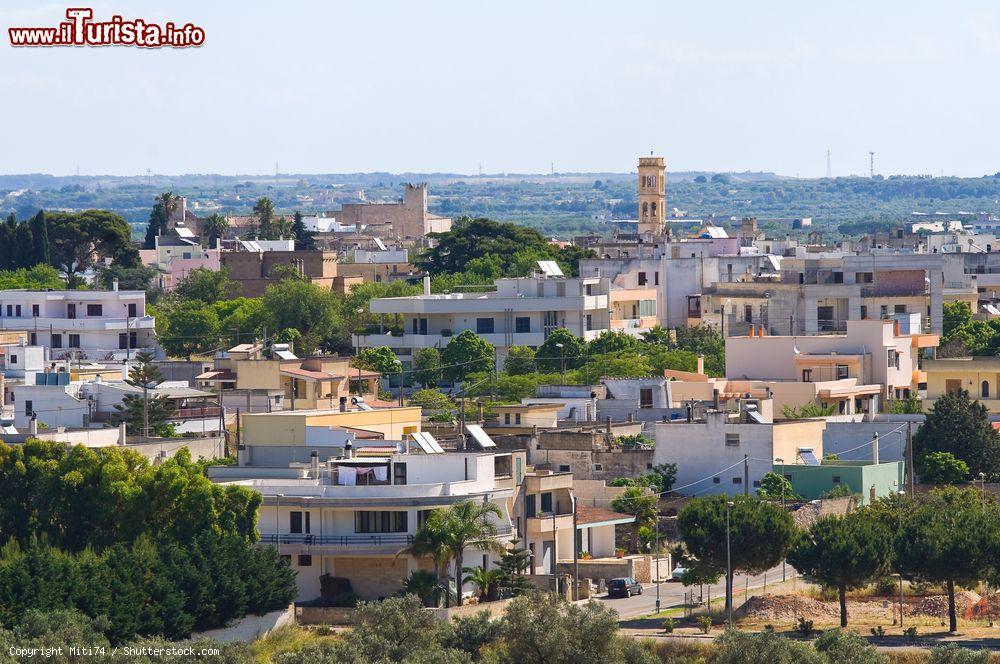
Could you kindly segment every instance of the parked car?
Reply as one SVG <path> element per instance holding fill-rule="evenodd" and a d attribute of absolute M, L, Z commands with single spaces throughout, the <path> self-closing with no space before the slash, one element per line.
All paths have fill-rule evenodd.
<path fill-rule="evenodd" d="M 622 597 L 627 598 L 633 595 L 642 595 L 642 586 L 633 578 L 613 578 L 608 585 L 608 597 Z"/>
<path fill-rule="evenodd" d="M 676 566 L 673 570 L 671 574 L 671 578 L 676 581 L 682 581 L 683 577 L 687 570 L 681 566 Z"/>

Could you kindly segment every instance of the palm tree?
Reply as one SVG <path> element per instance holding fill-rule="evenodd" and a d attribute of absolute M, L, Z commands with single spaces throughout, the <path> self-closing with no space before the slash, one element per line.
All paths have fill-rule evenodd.
<path fill-rule="evenodd" d="M 430 514 L 424 523 L 416 530 L 411 544 L 397 553 L 397 557 L 405 555 L 411 555 L 418 558 L 431 558 L 434 564 L 434 576 L 437 580 L 438 588 L 444 588 L 446 606 L 450 604 L 450 592 L 445 585 L 441 584 L 442 570 L 445 570 L 452 557 L 452 551 L 448 544 L 448 535 L 446 531 L 445 514 L 440 510 L 436 510 Z"/>
<path fill-rule="evenodd" d="M 501 554 L 506 550 L 497 538 L 498 530 L 496 525 L 490 521 L 490 516 L 502 517 L 502 513 L 496 504 L 489 502 L 462 501 L 452 505 L 445 513 L 443 519 L 445 525 L 446 541 L 455 562 L 455 577 L 457 585 L 457 605 L 462 606 L 462 577 L 464 550 L 470 548 Z"/>
<path fill-rule="evenodd" d="M 416 595 L 426 607 L 438 606 L 442 587 L 439 577 L 431 571 L 417 569 L 413 571 L 403 580 L 400 592 L 401 595 L 410 594 Z"/>
<path fill-rule="evenodd" d="M 226 217 L 220 214 L 214 213 L 202 221 L 201 232 L 203 238 L 207 240 L 207 244 L 209 248 L 213 248 L 218 240 L 224 236 L 228 228 L 228 221 Z"/>
<path fill-rule="evenodd" d="M 638 551 L 639 530 L 643 527 L 650 527 L 658 517 L 658 496 L 654 494 L 647 494 L 645 487 L 632 486 L 628 488 L 612 502 L 612 509 L 618 512 L 633 515 L 635 519 L 632 535 L 631 548 L 633 552 Z"/>
<path fill-rule="evenodd" d="M 462 583 L 472 583 L 478 587 L 480 601 L 493 601 L 499 598 L 499 585 L 504 577 L 504 571 L 498 568 L 487 570 L 480 566 L 476 567 L 466 567 L 462 569 L 469 574 L 462 579 Z"/>

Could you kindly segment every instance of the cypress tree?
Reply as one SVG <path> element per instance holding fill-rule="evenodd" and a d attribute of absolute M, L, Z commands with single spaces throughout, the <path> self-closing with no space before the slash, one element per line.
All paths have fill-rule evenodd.
<path fill-rule="evenodd" d="M 39 210 L 37 214 L 32 218 L 30 227 L 33 247 L 32 254 L 34 264 L 50 264 L 48 229 L 48 223 L 44 211 Z"/>

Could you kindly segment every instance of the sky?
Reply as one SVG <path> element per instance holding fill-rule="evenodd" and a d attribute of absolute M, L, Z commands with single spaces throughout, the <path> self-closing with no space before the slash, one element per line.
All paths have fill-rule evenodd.
<path fill-rule="evenodd" d="M 187 0 L 75 1 L 68 6 L 91 6 L 98 20 L 117 14 L 159 22 L 193 23 L 205 29 L 206 44 L 196 49 L 80 48 L 12 48 L 6 35 L 9 26 L 51 26 L 64 19 L 66 4 L 0 0 L 0 173 L 104 174 L 185 173 L 258 174 L 281 173 L 410 172 L 524 172 L 633 171 L 638 157 L 651 151 L 666 158 L 669 171 L 771 171 L 790 176 L 822 177 L 830 150 L 833 175 L 867 174 L 871 150 L 877 173 L 979 176 L 1000 171 L 1000 84 L 1000 3 L 987 1 L 847 0 L 831 3 L 775 0 L 702 2 L 651 0 L 645 2 L 421 0 L 207 2 Z"/>

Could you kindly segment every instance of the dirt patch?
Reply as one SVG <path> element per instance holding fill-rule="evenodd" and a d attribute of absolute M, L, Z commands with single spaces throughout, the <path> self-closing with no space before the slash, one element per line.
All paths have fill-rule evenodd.
<path fill-rule="evenodd" d="M 923 615 L 942 618 L 948 615 L 948 595 L 934 595 L 922 598 L 911 607 L 909 612 L 918 615 Z M 973 609 L 982 599 L 980 595 L 972 591 L 963 590 L 955 593 L 956 613 L 960 616 L 971 616 Z M 985 601 L 983 608 L 985 612 Z"/>
<path fill-rule="evenodd" d="M 797 595 L 769 595 L 767 596 L 754 596 L 735 611 L 741 620 L 758 623 L 777 623 L 793 622 L 800 617 L 819 622 L 831 622 L 840 621 L 839 602 L 827 602 Z M 888 620 L 892 619 L 892 607 L 884 607 L 882 601 L 847 601 L 848 616 L 867 617 Z"/>

